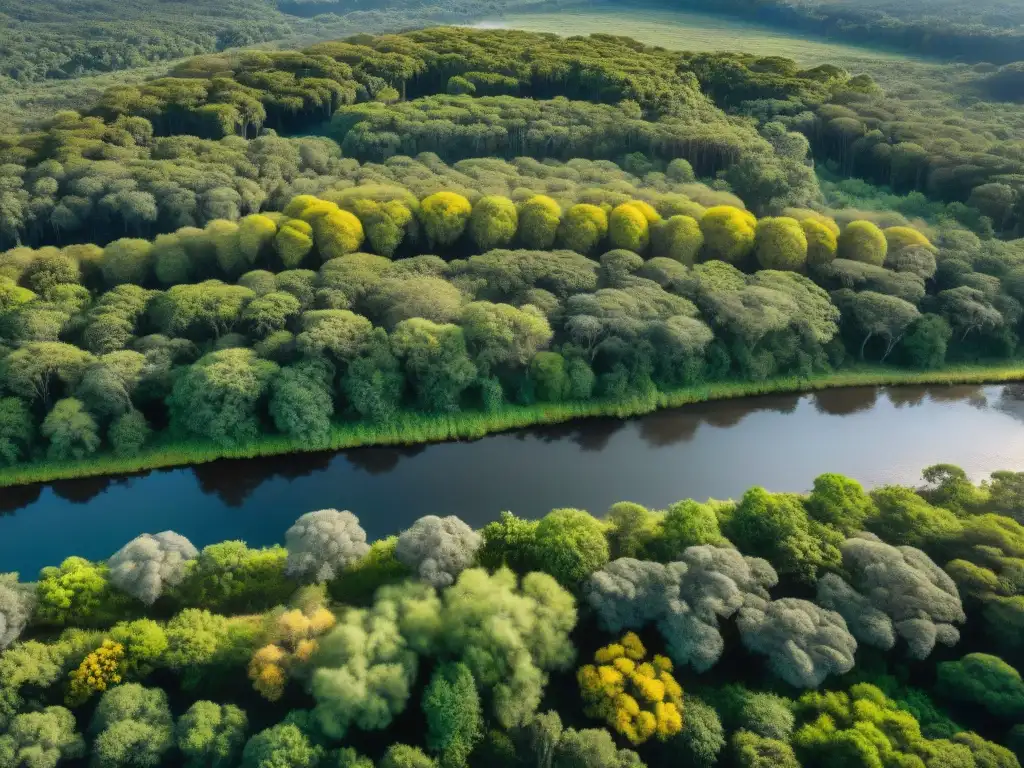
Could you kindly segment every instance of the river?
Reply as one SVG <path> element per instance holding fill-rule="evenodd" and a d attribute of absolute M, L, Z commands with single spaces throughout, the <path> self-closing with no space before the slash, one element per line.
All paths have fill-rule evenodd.
<path fill-rule="evenodd" d="M 491 436 L 474 442 L 438 444 L 407 449 L 377 448 L 241 461 L 220 461 L 192 468 L 161 470 L 131 477 L 73 481 L 0 490 L 0 572 L 18 570 L 25 579 L 73 554 L 93 559 L 104 559 L 137 534 L 172 529 L 190 538 L 197 547 L 227 539 L 243 539 L 253 546 L 283 542 L 284 532 L 301 513 L 328 507 L 353 510 L 373 539 L 401 531 L 421 515 L 456 515 L 478 528 L 507 509 L 525 517 L 538 517 L 554 507 L 579 507 L 600 515 L 615 501 L 630 500 L 658 509 L 682 498 L 733 498 L 754 484 L 778 491 L 806 491 L 819 473 L 833 471 L 854 477 L 869 487 L 889 483 L 917 484 L 923 467 L 940 462 L 956 463 L 977 480 L 998 469 L 1024 470 L 1024 386 L 853 388 L 807 395 L 769 396 L 694 405 L 624 421 L 594 420 Z"/>

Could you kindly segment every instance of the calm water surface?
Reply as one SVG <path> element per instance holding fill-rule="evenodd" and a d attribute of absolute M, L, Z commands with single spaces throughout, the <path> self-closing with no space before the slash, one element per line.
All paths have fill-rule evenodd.
<path fill-rule="evenodd" d="M 836 389 L 814 395 L 773 396 L 695 405 L 627 421 L 593 420 L 488 437 L 471 443 L 449 443 L 407 449 L 367 448 L 338 453 L 212 463 L 195 468 L 160 471 L 127 478 L 85 480 L 0 490 L 0 572 L 18 570 L 26 578 L 72 554 L 101 560 L 140 533 L 175 529 L 199 546 L 227 539 L 242 539 L 254 546 L 283 542 L 284 531 L 303 512 L 329 507 L 355 511 L 372 539 L 395 533 L 424 514 L 455 514 L 477 527 L 506 510 L 534 518 L 553 508 L 572 506 L 602 514 L 615 501 L 630 500 L 658 509 L 682 498 L 735 497 L 754 484 L 778 491 L 806 491 L 819 473 L 842 472 L 868 485 L 919 482 L 921 468 L 941 461 L 961 465 L 977 480 L 996 469 L 1024 470 L 1024 386 Z"/>

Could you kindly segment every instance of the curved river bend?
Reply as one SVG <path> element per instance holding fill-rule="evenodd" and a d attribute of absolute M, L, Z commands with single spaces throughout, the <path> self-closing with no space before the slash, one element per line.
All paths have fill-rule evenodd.
<path fill-rule="evenodd" d="M 594 420 L 492 436 L 470 443 L 448 443 L 406 449 L 366 448 L 333 454 L 311 454 L 242 461 L 220 461 L 192 468 L 155 471 L 141 476 L 60 482 L 42 486 L 0 489 L 0 572 L 18 570 L 29 580 L 42 568 L 73 554 L 102 560 L 139 533 L 174 529 L 200 546 L 227 539 L 243 539 L 253 546 L 283 542 L 284 532 L 302 512 L 329 507 L 353 510 L 373 540 L 399 531 L 424 514 L 455 514 L 477 528 L 507 509 L 526 517 L 539 517 L 552 508 L 572 506 L 600 514 L 616 501 L 629 500 L 660 509 L 681 498 L 735 497 L 754 484 L 778 491 L 806 491 L 818 474 L 834 470 L 872 486 L 889 483 L 917 484 L 923 467 L 940 462 L 958 463 L 976 480 L 997 469 L 1024 470 L 1024 386 L 861 388 L 835 390 L 809 395 L 771 396 L 693 405 L 628 421 Z"/>

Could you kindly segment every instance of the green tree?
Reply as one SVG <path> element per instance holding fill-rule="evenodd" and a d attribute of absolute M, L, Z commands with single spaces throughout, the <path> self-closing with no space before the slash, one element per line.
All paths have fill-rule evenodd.
<path fill-rule="evenodd" d="M 61 390 L 69 392 L 75 387 L 88 367 L 95 359 L 87 352 L 71 345 L 58 342 L 29 343 L 7 355 L 0 364 L 0 371 L 6 387 L 10 392 L 31 402 L 40 401 L 49 409 L 52 396 Z"/>
<path fill-rule="evenodd" d="M 801 224 L 807 243 L 807 263 L 813 267 L 825 266 L 830 263 L 836 258 L 838 251 L 838 240 L 837 233 L 825 223 L 812 218 L 803 219 Z"/>
<path fill-rule="evenodd" d="M 159 689 L 143 687 L 133 682 L 105 690 L 94 715 L 90 728 L 95 737 L 93 748 L 93 761 L 97 768 L 147 768 L 160 765 L 165 752 L 173 746 L 173 721 L 165 692 Z"/>
<path fill-rule="evenodd" d="M 700 225 L 704 238 L 704 246 L 709 257 L 722 260 L 732 264 L 738 264 L 754 249 L 756 233 L 756 218 L 746 211 L 730 206 L 717 206 L 708 209 L 701 220 Z"/>
<path fill-rule="evenodd" d="M 477 372 L 467 353 L 464 333 L 458 326 L 447 324 L 438 324 L 422 318 L 413 318 L 399 323 L 391 335 L 392 346 L 397 356 L 403 361 L 407 374 L 416 393 L 418 405 L 426 411 L 451 412 L 458 410 L 462 392 L 475 380 Z"/>
<path fill-rule="evenodd" d="M 704 243 L 704 235 L 697 220 L 687 215 L 674 215 L 663 221 L 652 224 L 650 228 L 651 236 L 652 254 L 656 257 L 666 257 L 691 267 L 695 263 Z"/>
<path fill-rule="evenodd" d="M 59 626 L 102 626 L 111 624 L 125 608 L 126 598 L 113 588 L 109 581 L 109 570 L 105 564 L 96 564 L 79 557 L 71 557 L 63 561 L 59 567 L 50 566 L 41 570 L 36 587 L 37 606 L 36 617 L 41 623 Z"/>
<path fill-rule="evenodd" d="M 0 765 L 4 768 L 55 768 L 62 761 L 84 757 L 86 751 L 85 742 L 77 731 L 75 717 L 69 710 L 59 706 L 52 706 L 36 712 L 20 714 L 14 717 L 5 735 L 0 736 Z"/>
<path fill-rule="evenodd" d="M 888 247 L 885 235 L 876 225 L 868 221 L 860 220 L 849 223 L 843 230 L 838 241 L 838 256 L 841 258 L 881 267 L 885 261 Z"/>
<path fill-rule="evenodd" d="M 940 663 L 938 667 L 936 689 L 938 694 L 957 704 L 982 708 L 995 717 L 1014 723 L 1024 714 L 1024 684 L 1018 671 L 999 657 L 981 653 L 971 653 L 957 661 Z"/>
<path fill-rule="evenodd" d="M 561 221 L 557 236 L 559 244 L 563 247 L 584 255 L 592 253 L 608 233 L 608 217 L 604 210 L 596 206 L 588 204 L 578 204 L 569 208 Z"/>
<path fill-rule="evenodd" d="M 473 207 L 468 226 L 470 238 L 481 252 L 504 247 L 511 243 L 516 234 L 519 225 L 518 214 L 515 204 L 508 198 L 494 195 L 480 198 Z"/>
<path fill-rule="evenodd" d="M 125 283 L 144 285 L 148 281 L 153 268 L 152 259 L 152 244 L 146 240 L 126 238 L 112 242 L 104 249 L 102 261 L 100 262 L 102 275 L 107 286 L 114 286 Z"/>
<path fill-rule="evenodd" d="M 462 235 L 471 217 L 472 207 L 469 201 L 463 196 L 453 192 L 438 192 L 428 196 L 421 201 L 419 211 L 420 220 L 429 241 L 435 247 L 446 248 L 455 244 Z"/>
<path fill-rule="evenodd" d="M 939 315 L 927 313 L 917 318 L 908 328 L 902 340 L 903 357 L 914 367 L 925 369 L 938 369 L 945 363 L 948 344 L 952 336 L 952 330 L 946 320 Z"/>
<path fill-rule="evenodd" d="M 518 308 L 505 304 L 493 304 L 489 302 L 473 302 L 462 308 L 459 318 L 468 351 L 482 372 L 486 373 L 501 367 L 524 367 L 542 349 L 550 343 L 553 334 L 547 319 L 535 307 L 528 305 Z"/>
<path fill-rule="evenodd" d="M 242 541 L 227 541 L 205 547 L 197 559 L 190 563 L 185 577 L 176 590 L 176 594 L 183 604 L 230 613 L 256 612 L 280 605 L 295 591 L 297 584 L 285 576 L 287 551 L 281 547 L 251 549 Z"/>
<path fill-rule="evenodd" d="M 14 464 L 27 457 L 34 441 L 35 429 L 30 411 L 24 401 L 15 397 L 0 398 L 0 461 L 5 465 Z"/>
<path fill-rule="evenodd" d="M 523 247 L 536 250 L 548 250 L 554 245 L 558 232 L 562 216 L 562 209 L 555 200 L 545 195 L 535 195 L 521 204 L 518 213 L 518 238 Z"/>
<path fill-rule="evenodd" d="M 260 431 L 258 407 L 268 391 L 270 383 L 279 368 L 276 364 L 258 358 L 252 350 L 235 348 L 210 353 L 188 368 L 176 380 L 167 402 L 173 425 L 188 433 L 207 438 L 225 446 L 238 445 L 256 438 Z"/>
<path fill-rule="evenodd" d="M 100 443 L 96 422 L 85 409 L 81 401 L 73 398 L 66 398 L 57 402 L 46 417 L 40 429 L 41 434 L 49 441 L 47 455 L 49 459 L 57 461 L 81 459 L 97 451 Z"/>
<path fill-rule="evenodd" d="M 623 203 L 612 210 L 609 216 L 608 233 L 609 244 L 612 248 L 629 250 L 641 254 L 645 251 L 650 241 L 650 225 L 647 218 L 639 207 L 633 203 Z"/>
<path fill-rule="evenodd" d="M 437 768 L 437 762 L 430 758 L 418 748 L 402 744 L 394 744 L 388 748 L 380 762 L 379 768 Z"/>
<path fill-rule="evenodd" d="M 245 712 L 233 705 L 220 705 L 210 701 L 196 701 L 182 716 L 176 727 L 176 742 L 189 768 L 230 768 L 236 764 L 244 743 L 248 722 Z"/>
<path fill-rule="evenodd" d="M 797 220 L 786 217 L 768 217 L 757 221 L 755 237 L 755 250 L 758 261 L 762 268 L 776 270 L 799 271 L 804 269 L 808 259 L 808 250 L 809 246 L 805 232 Z"/>
<path fill-rule="evenodd" d="M 270 389 L 269 412 L 278 430 L 308 444 L 323 441 L 330 432 L 334 407 L 331 384 L 332 375 L 329 366 L 320 361 L 311 360 L 280 369 L 271 381 Z"/>
<path fill-rule="evenodd" d="M 279 724 L 258 733 L 248 740 L 244 748 L 241 764 L 242 768 L 316 768 L 323 754 L 322 748 L 311 743 L 304 733 L 295 724 Z"/>
<path fill-rule="evenodd" d="M 866 522 L 877 513 L 874 503 L 857 481 L 837 474 L 827 473 L 815 478 L 812 491 L 806 501 L 806 508 L 811 517 L 819 522 L 831 526 L 849 536 L 864 529 Z"/>
<path fill-rule="evenodd" d="M 274 239 L 274 247 L 279 259 L 286 269 L 294 269 L 300 266 L 313 247 L 313 229 L 308 223 L 299 219 L 290 219 L 282 223 Z"/>
<path fill-rule="evenodd" d="M 298 316 L 301 308 L 300 301 L 289 293 L 275 291 L 255 298 L 247 304 L 241 315 L 241 319 L 247 323 L 253 335 L 258 338 L 263 338 L 275 331 L 284 329 L 291 319 Z"/>
<path fill-rule="evenodd" d="M 584 511 L 573 509 L 559 509 L 548 513 L 537 526 L 533 546 L 533 555 L 544 571 L 551 574 L 563 585 L 575 586 L 604 565 L 609 560 L 609 547 L 602 523 Z"/>
<path fill-rule="evenodd" d="M 429 749 L 440 756 L 440 768 L 463 768 L 468 765 L 470 755 L 482 736 L 483 722 L 480 701 L 472 674 L 463 663 L 441 665 L 435 672 L 423 696 L 423 708 L 427 721 L 427 744 Z"/>
<path fill-rule="evenodd" d="M 113 421 L 108 431 L 108 440 L 116 456 L 128 457 L 137 455 L 149 439 L 152 432 L 144 415 L 140 411 L 132 409 L 128 411 Z"/>

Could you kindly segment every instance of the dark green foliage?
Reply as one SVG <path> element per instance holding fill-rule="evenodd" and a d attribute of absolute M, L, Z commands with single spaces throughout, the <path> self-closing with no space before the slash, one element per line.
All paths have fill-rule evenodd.
<path fill-rule="evenodd" d="M 970 654 L 955 662 L 944 662 L 938 666 L 937 694 L 961 705 L 972 705 L 982 707 L 994 716 L 1011 722 L 1017 720 L 1024 711 L 1024 684 L 1018 671 L 996 656 L 980 653 Z"/>
<path fill-rule="evenodd" d="M 482 722 L 481 707 L 474 680 L 468 668 L 462 664 L 440 666 L 435 672 L 424 694 L 422 706 L 427 720 L 427 744 L 430 750 L 439 756 L 439 765 L 443 768 L 465 768 L 468 764 L 469 757 L 482 735 Z"/>

